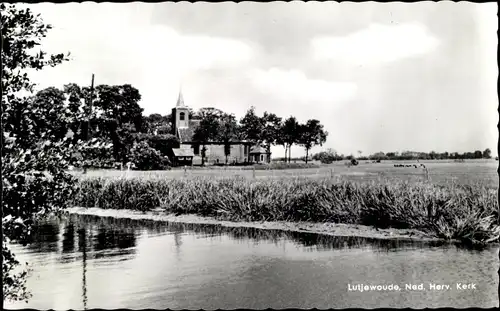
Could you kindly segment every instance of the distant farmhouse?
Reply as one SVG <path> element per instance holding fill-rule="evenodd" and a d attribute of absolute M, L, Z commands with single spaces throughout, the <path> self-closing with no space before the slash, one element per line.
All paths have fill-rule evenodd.
<path fill-rule="evenodd" d="M 193 137 L 196 129 L 199 124 L 200 120 L 190 119 L 189 112 L 189 108 L 184 103 L 182 91 L 180 91 L 176 106 L 172 110 L 172 134 L 178 138 L 180 143 L 180 148 L 173 149 L 173 153 L 174 157 L 173 162 L 174 165 L 189 165 L 201 163 L 201 146 L 199 142 L 194 142 Z M 266 151 L 266 149 L 260 146 L 255 146 L 251 143 L 246 141 L 231 141 L 230 155 L 228 157 L 228 164 L 245 163 L 269 163 L 271 159 L 271 154 Z M 205 160 L 207 164 L 223 164 L 226 160 L 223 143 L 218 141 L 211 141 L 206 144 Z"/>

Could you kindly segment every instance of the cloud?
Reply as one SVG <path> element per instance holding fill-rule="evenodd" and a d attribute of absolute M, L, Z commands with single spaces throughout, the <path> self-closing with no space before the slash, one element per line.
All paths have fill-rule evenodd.
<path fill-rule="evenodd" d="M 403 24 L 393 25 L 371 24 L 368 28 L 342 37 L 320 36 L 316 37 L 311 40 L 311 45 L 314 58 L 318 60 L 333 60 L 359 64 L 392 62 L 400 59 L 412 57 L 428 53 L 437 47 L 439 43 L 438 39 L 429 34 L 423 26 L 419 24 Z"/>
<path fill-rule="evenodd" d="M 223 65 L 238 63 L 243 63 L 249 61 L 252 57 L 252 51 L 250 46 L 240 41 L 229 39 L 218 38 L 198 36 L 186 36 L 179 39 L 179 48 L 178 52 L 179 57 L 185 60 L 184 65 L 189 68 L 198 69 L 198 68 L 205 69 Z"/>
<path fill-rule="evenodd" d="M 86 77 L 90 71 L 100 76 L 106 76 L 112 80 L 117 79 L 112 83 L 120 83 L 120 80 L 133 80 L 155 78 L 167 81 L 200 69 L 232 66 L 250 61 L 253 56 L 253 50 L 250 44 L 238 40 L 199 35 L 185 35 L 167 26 L 161 25 L 152 26 L 149 22 L 152 7 L 142 3 L 141 10 L 134 12 L 136 4 L 127 5 L 83 3 L 81 4 L 47 4 L 31 6 L 35 12 L 41 12 L 44 21 L 55 25 L 43 42 L 43 49 L 51 53 L 71 52 L 71 61 L 55 68 L 53 72 L 65 69 L 69 73 L 85 72 Z M 63 75 L 66 82 L 69 76 Z M 46 70 L 43 77 L 47 78 Z M 91 15 L 92 20 L 86 19 Z"/>
<path fill-rule="evenodd" d="M 29 6 L 36 13 L 41 13 L 43 21 L 54 26 L 42 43 L 42 48 L 49 53 L 71 52 L 71 60 L 57 67 L 44 69 L 43 71 L 30 73 L 33 81 L 39 83 L 39 88 L 54 86 L 58 87 L 71 82 L 87 86 L 90 82 L 90 75 L 95 73 L 95 84 L 122 84 L 129 83 L 140 90 L 142 95 L 141 105 L 148 111 L 154 110 L 165 102 L 176 97 L 181 79 L 200 70 L 206 70 L 212 68 L 230 68 L 247 64 L 254 58 L 254 52 L 251 43 L 229 38 L 223 38 L 206 35 L 186 35 L 166 25 L 151 25 L 150 19 L 154 6 L 142 3 L 118 4 L 104 3 L 100 4 L 92 3 L 50 4 L 45 3 Z"/>
<path fill-rule="evenodd" d="M 252 48 L 247 44 L 237 40 L 205 36 L 186 36 L 166 26 L 151 26 L 147 24 L 130 25 L 127 20 L 118 14 L 110 15 L 107 21 L 99 22 L 99 15 L 94 23 L 100 25 L 99 29 L 88 28 L 87 23 L 75 21 L 54 29 L 48 36 L 45 44 L 49 45 L 51 49 L 72 50 L 74 61 L 82 61 L 91 66 L 100 66 L 104 65 L 115 66 L 126 64 L 132 64 L 137 69 L 145 71 L 168 65 L 168 70 L 186 71 L 210 68 L 216 66 L 224 66 L 249 61 L 252 57 Z"/>
<path fill-rule="evenodd" d="M 314 103 L 335 103 L 351 99 L 355 94 L 357 90 L 356 84 L 348 82 L 340 82 L 310 79 L 301 71 L 293 69 L 289 70 L 284 70 L 276 68 L 272 68 L 268 70 L 253 70 L 248 74 L 253 85 L 262 92 L 267 93 L 282 100 L 288 101 L 290 104 L 297 103 L 303 103 L 307 104 Z"/>

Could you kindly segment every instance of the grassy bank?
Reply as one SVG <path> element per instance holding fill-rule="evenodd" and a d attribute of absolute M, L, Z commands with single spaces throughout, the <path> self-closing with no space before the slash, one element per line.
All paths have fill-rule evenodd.
<path fill-rule="evenodd" d="M 79 184 L 79 190 L 72 203 L 76 206 L 109 209 L 125 209 L 145 211 L 160 207 L 171 213 L 178 214 L 193 214 L 212 217 L 222 220 L 239 221 L 302 221 L 368 225 L 380 228 L 417 229 L 431 234 L 440 238 L 461 240 L 466 243 L 481 244 L 497 240 L 500 233 L 500 228 L 497 222 L 497 195 L 496 191 L 480 185 L 435 185 L 427 183 L 414 183 L 390 181 L 374 183 L 337 182 L 332 178 L 315 179 L 301 178 L 292 178 L 251 180 L 234 177 L 218 179 L 203 177 L 178 179 L 102 178 L 82 179 Z"/>

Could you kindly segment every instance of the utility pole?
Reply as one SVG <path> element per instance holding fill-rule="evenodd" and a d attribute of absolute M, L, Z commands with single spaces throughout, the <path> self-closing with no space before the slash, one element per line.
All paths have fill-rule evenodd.
<path fill-rule="evenodd" d="M 92 130 L 90 124 L 90 119 L 92 112 L 93 104 L 93 100 L 94 82 L 94 74 L 92 74 L 91 85 L 90 92 L 89 107 L 88 126 L 88 140 L 90 140 L 92 135 Z"/>

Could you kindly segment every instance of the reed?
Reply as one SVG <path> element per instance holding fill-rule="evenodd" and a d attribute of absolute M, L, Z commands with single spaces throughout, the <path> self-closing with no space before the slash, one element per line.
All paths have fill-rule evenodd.
<path fill-rule="evenodd" d="M 202 176 L 176 179 L 146 178 L 89 178 L 81 180 L 72 205 L 84 207 L 97 207 L 107 209 L 125 209 L 145 211 L 160 207 L 170 213 L 208 216 L 223 220 L 240 221 L 303 221 L 369 225 L 381 228 L 417 229 L 445 239 L 461 240 L 467 243 L 482 244 L 497 241 L 500 235 L 500 228 L 497 221 L 498 212 L 496 191 L 479 184 L 473 185 L 461 185 L 457 184 L 437 185 L 426 182 L 403 182 L 392 179 L 378 182 L 360 183 L 330 178 L 281 177 L 277 179 L 261 179 L 251 180 L 240 177 L 215 178 Z"/>

